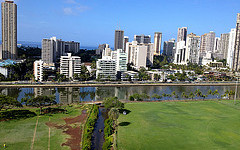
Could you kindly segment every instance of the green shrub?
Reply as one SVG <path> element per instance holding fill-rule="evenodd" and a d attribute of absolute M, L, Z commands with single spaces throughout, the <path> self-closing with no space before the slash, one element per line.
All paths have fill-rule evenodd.
<path fill-rule="evenodd" d="M 110 136 L 114 133 L 113 122 L 113 120 L 111 119 L 106 119 L 104 123 L 104 131 L 105 139 Z"/>
<path fill-rule="evenodd" d="M 36 116 L 36 113 L 32 112 L 28 110 L 9 110 L 11 111 L 6 111 L 0 112 L 0 120 L 6 120 L 17 119 L 28 118 Z"/>
<path fill-rule="evenodd" d="M 96 122 L 98 117 L 98 113 L 99 113 L 98 107 L 97 105 L 93 105 L 92 109 L 85 125 L 84 133 L 83 138 L 83 143 L 82 148 L 83 150 L 87 150 L 91 149 L 91 141 L 94 128 Z"/>
<path fill-rule="evenodd" d="M 103 144 L 102 149 L 105 150 L 110 150 L 113 143 L 113 137 L 111 136 L 107 138 L 105 138 L 105 142 Z"/>

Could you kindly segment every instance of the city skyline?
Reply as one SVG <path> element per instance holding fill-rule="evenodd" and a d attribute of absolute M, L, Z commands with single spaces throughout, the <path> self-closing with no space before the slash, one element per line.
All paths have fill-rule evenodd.
<path fill-rule="evenodd" d="M 222 0 L 218 1 L 217 0 L 209 1 L 205 0 L 201 1 L 194 1 L 186 0 L 181 2 L 174 0 L 170 3 L 152 0 L 151 2 L 133 0 L 127 3 L 124 1 L 113 2 L 109 0 L 105 1 L 104 5 L 101 5 L 101 2 L 90 2 L 82 0 L 51 0 L 46 7 L 45 4 L 46 0 L 37 1 L 23 0 L 16 1 L 18 8 L 18 41 L 40 42 L 44 38 L 55 36 L 67 41 L 73 40 L 82 43 L 83 46 L 97 46 L 103 43 L 109 43 L 110 47 L 114 47 L 114 30 L 119 28 L 124 31 L 126 36 L 130 37 L 129 41 L 133 40 L 134 35 L 140 35 L 142 34 L 154 36 L 154 32 L 163 32 L 163 41 L 167 41 L 172 38 L 177 38 L 177 31 L 179 27 L 188 27 L 188 31 L 196 34 L 201 35 L 210 31 L 214 31 L 219 38 L 222 33 L 228 33 L 230 29 L 235 27 L 236 15 L 239 11 L 240 6 L 240 2 L 236 0 L 231 0 L 227 2 Z M 123 10 L 118 9 L 120 5 L 124 6 Z M 138 16 L 134 16 L 134 12 L 138 12 Z M 141 7 L 145 8 L 144 12 L 140 9 Z M 141 19 L 146 17 L 146 21 Z M 183 5 L 186 9 L 182 10 Z M 134 9 L 129 9 L 133 7 L 134 5 Z"/>

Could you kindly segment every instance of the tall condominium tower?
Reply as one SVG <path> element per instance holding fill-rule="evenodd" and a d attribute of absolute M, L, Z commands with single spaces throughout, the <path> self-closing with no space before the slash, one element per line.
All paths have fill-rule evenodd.
<path fill-rule="evenodd" d="M 123 49 L 124 48 L 123 43 L 124 35 L 124 31 L 122 30 L 115 30 L 115 35 L 114 50 L 121 49 Z"/>
<path fill-rule="evenodd" d="M 134 35 L 134 41 L 138 41 L 136 42 L 141 43 L 147 44 L 151 43 L 151 36 L 149 35 L 145 35 L 141 34 L 143 35 Z"/>
<path fill-rule="evenodd" d="M 155 32 L 154 37 L 154 55 L 160 55 L 161 49 L 162 37 L 162 33 L 158 32 Z"/>
<path fill-rule="evenodd" d="M 234 48 L 235 44 L 236 33 L 236 29 L 231 29 L 230 34 L 229 32 L 229 37 L 228 52 L 227 59 L 227 63 L 230 69 L 232 69 L 233 65 Z"/>
<path fill-rule="evenodd" d="M 210 32 L 203 35 L 202 34 L 201 38 L 200 53 L 204 53 L 206 54 L 208 52 L 213 52 L 214 50 L 215 36 L 215 32 L 211 31 Z"/>
<path fill-rule="evenodd" d="M 240 13 L 238 13 L 237 16 L 236 30 L 236 34 L 235 43 L 234 50 L 233 65 L 233 70 L 235 71 L 239 71 L 240 67 L 240 57 L 239 59 L 240 55 Z"/>
<path fill-rule="evenodd" d="M 227 59 L 228 54 L 229 40 L 229 35 L 231 34 L 227 33 L 223 33 L 225 34 L 221 34 L 221 41 L 220 39 L 221 42 L 220 51 L 223 55 L 223 59 Z"/>
<path fill-rule="evenodd" d="M 9 1 L 5 0 L 5 2 L 2 2 L 1 6 L 2 10 L 2 49 L 0 53 L 0 59 L 17 59 L 17 6 L 13 1 Z"/>
<path fill-rule="evenodd" d="M 123 49 L 125 53 L 126 49 L 126 45 L 128 41 L 129 43 L 129 37 L 128 36 L 124 36 L 124 49 Z"/>
<path fill-rule="evenodd" d="M 172 40 L 166 41 L 164 43 L 163 50 L 163 54 L 169 56 L 169 57 L 173 57 L 174 53 L 175 45 L 175 39 L 170 39 Z"/>
<path fill-rule="evenodd" d="M 187 27 L 181 27 L 183 28 L 178 28 L 178 33 L 177 42 L 184 41 L 186 42 L 187 36 Z"/>
<path fill-rule="evenodd" d="M 197 35 L 192 33 L 187 36 L 187 40 L 186 55 L 187 62 L 194 63 L 192 64 L 197 64 L 199 63 L 199 59 L 200 43 L 200 36 L 195 36 Z"/>

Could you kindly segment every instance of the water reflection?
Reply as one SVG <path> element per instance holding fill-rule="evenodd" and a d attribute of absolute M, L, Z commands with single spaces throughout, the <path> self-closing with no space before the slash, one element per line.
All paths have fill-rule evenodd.
<path fill-rule="evenodd" d="M 174 91 L 179 98 L 178 99 L 182 99 L 180 95 L 184 92 L 187 94 L 194 93 L 197 89 L 201 90 L 206 95 L 209 89 L 213 91 L 218 90 L 219 94 L 221 95 L 225 93 L 225 91 L 230 90 L 235 91 L 235 86 L 133 86 L 131 87 L 83 87 L 75 88 L 77 87 L 55 88 L 39 88 L 41 87 L 33 88 L 0 88 L 0 94 L 8 95 L 13 97 L 20 101 L 24 97 L 36 97 L 42 95 L 55 95 L 57 103 L 67 104 L 80 102 L 95 101 L 100 101 L 107 97 L 112 97 L 116 96 L 121 100 L 128 100 L 129 96 L 135 93 L 141 94 L 144 93 L 150 96 L 154 94 L 170 94 Z M 215 96 L 210 95 L 206 99 L 218 98 Z M 240 87 L 239 85 L 237 95 L 237 99 L 240 95 Z M 164 100 L 177 99 L 171 97 L 165 97 Z"/>

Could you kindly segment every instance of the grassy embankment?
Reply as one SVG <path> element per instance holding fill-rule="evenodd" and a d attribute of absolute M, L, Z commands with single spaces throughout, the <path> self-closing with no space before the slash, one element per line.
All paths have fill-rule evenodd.
<path fill-rule="evenodd" d="M 129 103 L 124 106 L 131 111 L 128 115 L 121 115 L 118 121 L 120 125 L 118 128 L 118 146 L 119 150 L 146 149 L 162 149 L 166 150 L 179 149 L 205 149 L 203 150 L 212 149 L 239 149 L 240 145 L 240 101 L 237 101 L 237 105 L 233 105 L 233 101 L 223 100 L 225 101 L 204 101 L 182 102 L 173 102 L 151 103 Z"/>

